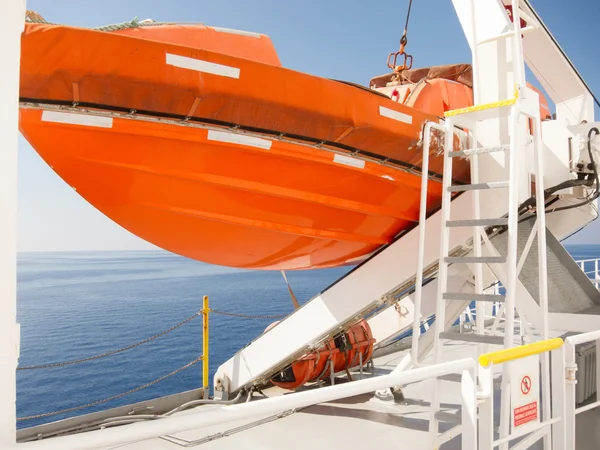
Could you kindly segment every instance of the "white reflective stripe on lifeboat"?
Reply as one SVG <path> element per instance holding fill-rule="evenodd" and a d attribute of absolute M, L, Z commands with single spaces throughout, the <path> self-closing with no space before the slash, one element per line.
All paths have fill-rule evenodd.
<path fill-rule="evenodd" d="M 210 27 L 214 30 L 218 32 L 248 36 L 258 38 L 262 36 L 258 33 L 245 31 L 219 27 Z"/>
<path fill-rule="evenodd" d="M 113 124 L 113 119 L 109 117 L 105 117 L 66 112 L 43 110 L 41 120 L 47 122 L 60 123 L 104 128 L 112 128 Z"/>
<path fill-rule="evenodd" d="M 365 161 L 363 160 L 358 159 L 339 154 L 335 154 L 333 160 L 334 162 L 354 167 L 359 168 L 364 168 L 365 166 Z"/>
<path fill-rule="evenodd" d="M 381 106 L 380 105 L 379 110 L 380 115 L 386 117 L 402 122 L 409 124 L 412 124 L 412 116 L 404 113 L 400 112 Z"/>
<path fill-rule="evenodd" d="M 270 149 L 272 144 L 270 140 L 234 133 L 220 131 L 214 130 L 209 130 L 207 139 L 209 140 L 230 143 L 243 145 L 255 147 L 265 149 Z"/>
<path fill-rule="evenodd" d="M 228 66 L 192 58 L 179 55 L 177 55 L 166 53 L 166 63 L 173 66 L 196 71 L 232 78 L 238 79 L 240 75 L 240 69 L 238 68 Z"/>

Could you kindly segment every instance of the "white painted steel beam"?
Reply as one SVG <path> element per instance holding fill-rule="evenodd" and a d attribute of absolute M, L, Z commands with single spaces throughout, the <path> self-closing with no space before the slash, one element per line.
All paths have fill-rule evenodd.
<path fill-rule="evenodd" d="M 577 124 L 584 120 L 594 122 L 594 112 L 593 99 L 585 82 L 541 20 L 534 18 L 535 14 L 528 1 L 520 1 L 521 7 L 531 19 L 536 20 L 537 29 L 523 37 L 524 60 L 551 99 L 557 105 L 557 118 L 564 118 L 572 124 Z M 510 0 L 503 0 L 506 5 Z"/>
<path fill-rule="evenodd" d="M 16 321 L 16 233 L 17 211 L 17 162 L 18 132 L 20 47 L 21 35 L 24 26 L 25 0 L 9 0 L 0 2 L 0 59 L 2 66 L 0 74 L 0 262 L 0 449 L 15 442 L 16 436 L 16 371 L 19 339 Z"/>
<path fill-rule="evenodd" d="M 549 328 L 553 330 L 557 330 L 573 332 L 591 332 L 600 330 L 600 315 L 579 314 L 559 313 L 549 313 L 548 316 Z"/>
<path fill-rule="evenodd" d="M 523 56 L 526 63 L 543 88 L 557 106 L 557 117 L 567 119 L 570 124 L 580 123 L 584 119 L 591 123 L 594 119 L 593 99 L 586 84 L 547 28 L 526 1 L 519 2 L 524 13 L 521 17 L 526 20 L 528 28 L 534 26 L 523 36 Z M 477 0 L 472 7 L 472 0 L 452 0 L 470 47 L 474 50 L 478 41 L 481 47 L 474 62 L 474 73 L 485 85 L 476 87 L 476 103 L 482 103 L 509 98 L 512 90 L 512 80 L 498 79 L 497 54 L 505 54 L 509 46 L 511 23 L 502 5 L 511 5 L 513 0 Z M 505 39 L 494 39 L 501 35 L 505 35 Z M 473 10 L 476 18 L 473 24 Z"/>
<path fill-rule="evenodd" d="M 407 331 L 410 326 L 414 325 L 414 303 L 413 305 L 414 294 L 405 298 L 398 304 L 398 308 L 391 306 L 368 320 L 370 326 L 377 345 L 385 345 L 387 340 L 388 341 Z M 436 298 L 437 292 L 438 280 L 435 279 L 423 287 L 422 294 L 423 303 L 421 309 L 421 313 L 418 318 L 420 324 L 426 319 L 435 313 Z M 470 272 L 462 274 L 449 277 L 448 284 L 448 288 L 454 292 L 460 293 L 471 294 L 473 291 L 472 285 L 467 282 Z M 453 301 L 455 302 L 447 302 L 452 306 L 448 315 L 449 319 L 446 325 L 449 326 L 456 320 L 455 311 L 461 311 L 464 307 L 464 302 Z M 426 355 L 430 348 L 425 346 L 424 351 L 418 350 L 419 358 Z M 422 340 L 424 335 L 420 335 Z M 416 359 L 414 355 L 412 359 Z"/>

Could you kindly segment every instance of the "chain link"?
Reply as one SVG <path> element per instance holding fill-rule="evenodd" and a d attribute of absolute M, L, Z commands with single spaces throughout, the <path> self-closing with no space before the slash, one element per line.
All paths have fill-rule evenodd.
<path fill-rule="evenodd" d="M 45 369 L 61 367 L 82 363 L 99 359 L 121 353 L 128 350 L 135 348 L 165 335 L 186 324 L 195 318 L 203 314 L 203 312 L 199 311 L 181 322 L 162 332 L 140 341 L 125 347 L 100 354 L 84 358 L 56 363 L 51 363 L 40 365 L 17 367 L 18 372 L 19 371 Z M 280 319 L 285 318 L 288 314 L 280 315 L 252 315 L 228 312 L 210 309 L 209 312 L 227 316 L 248 319 Z"/>
<path fill-rule="evenodd" d="M 288 314 L 280 315 L 251 315 L 236 313 L 225 312 L 212 309 L 210 309 L 210 312 L 213 313 L 233 317 L 249 319 L 281 319 L 287 317 Z"/>
<path fill-rule="evenodd" d="M 23 421 L 47 417 L 70 412 L 96 406 L 134 393 L 151 386 L 172 376 L 188 368 L 202 360 L 203 356 L 202 355 L 183 366 L 170 373 L 145 384 L 131 390 L 106 398 L 78 406 L 52 412 L 22 417 L 17 418 L 17 421 Z"/>
<path fill-rule="evenodd" d="M 162 332 L 152 336 L 143 340 L 120 349 L 110 351 L 105 353 L 84 358 L 76 360 L 67 361 L 58 363 L 51 363 L 42 365 L 18 367 L 17 370 L 21 371 L 24 370 L 29 370 L 44 369 L 61 367 L 86 362 L 117 354 L 134 348 L 156 339 L 184 325 L 202 314 L 201 310 L 183 321 Z"/>

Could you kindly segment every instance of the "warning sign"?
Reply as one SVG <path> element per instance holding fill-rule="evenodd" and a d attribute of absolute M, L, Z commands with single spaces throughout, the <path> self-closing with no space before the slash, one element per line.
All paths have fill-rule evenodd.
<path fill-rule="evenodd" d="M 518 427 L 524 424 L 537 419 L 538 417 L 538 402 L 534 402 L 514 409 L 514 419 L 513 426 Z"/>
<path fill-rule="evenodd" d="M 511 369 L 511 419 L 512 429 L 522 431 L 539 424 L 540 419 L 539 415 L 539 356 L 535 355 L 513 361 Z"/>
<path fill-rule="evenodd" d="M 529 376 L 524 376 L 521 381 L 521 390 L 522 394 L 526 395 L 529 394 L 529 393 L 531 389 L 531 380 Z"/>

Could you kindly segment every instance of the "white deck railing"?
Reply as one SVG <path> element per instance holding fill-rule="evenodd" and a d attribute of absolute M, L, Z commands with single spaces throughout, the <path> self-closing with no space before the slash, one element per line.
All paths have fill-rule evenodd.
<path fill-rule="evenodd" d="M 592 280 L 597 289 L 600 289 L 600 274 L 599 270 L 600 264 L 600 258 L 594 258 L 592 259 L 586 259 L 576 260 L 576 262 L 580 267 L 583 272 Z"/>
<path fill-rule="evenodd" d="M 556 338 L 502 350 L 479 356 L 480 365 L 478 374 L 480 389 L 478 393 L 479 403 L 478 429 L 479 435 L 478 450 L 491 450 L 495 448 L 508 449 L 510 442 L 518 438 L 523 438 L 519 443 L 513 446 L 510 450 L 525 450 L 542 438 L 546 441 L 544 447 L 556 450 L 564 450 L 568 448 L 564 444 L 565 413 L 562 407 L 565 403 L 564 396 L 564 360 L 562 352 L 563 342 L 561 338 Z M 534 358 L 534 365 L 539 363 L 545 354 L 551 354 L 552 372 L 557 379 L 552 384 L 552 410 L 543 409 L 539 397 L 534 394 L 528 401 L 533 401 L 537 415 L 536 420 L 521 429 L 511 426 L 496 439 L 494 431 L 497 425 L 494 419 L 494 374 L 493 365 L 505 364 L 509 363 L 515 365 L 512 372 L 512 377 L 517 373 L 529 373 L 526 368 L 532 361 L 527 364 L 525 360 Z M 540 386 L 544 375 L 539 372 L 537 382 L 532 386 Z M 504 420 L 510 421 L 510 408 L 506 408 L 505 413 L 509 414 Z M 518 378 L 508 382 L 518 383 Z M 527 366 L 519 366 L 524 362 Z"/>
<path fill-rule="evenodd" d="M 362 394 L 399 385 L 403 385 L 451 374 L 458 373 L 462 375 L 461 389 L 462 419 L 462 449 L 467 450 L 475 450 L 477 431 L 476 432 L 477 415 L 475 373 L 477 363 L 471 358 L 457 360 L 406 371 L 400 366 L 389 374 L 342 384 L 292 394 L 273 397 L 263 400 L 211 409 L 201 408 L 196 411 L 152 421 L 136 423 L 119 427 L 53 438 L 9 446 L 3 450 L 79 450 L 94 449 L 144 440 L 189 430 L 240 420 L 257 418 Z M 438 437 L 443 440 L 443 434 Z"/>
<path fill-rule="evenodd" d="M 567 337 L 564 346 L 565 356 L 566 382 L 565 403 L 565 430 L 566 448 L 570 450 L 576 448 L 575 435 L 576 437 L 576 415 L 600 406 L 600 400 L 588 404 L 577 408 L 576 404 L 577 395 L 576 388 L 577 381 L 576 378 L 577 365 L 576 360 L 576 345 L 596 341 L 596 366 L 595 370 L 596 380 L 596 388 L 600 387 L 600 330 Z M 598 399 L 598 392 L 596 389 L 596 394 Z"/>

